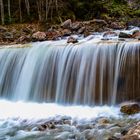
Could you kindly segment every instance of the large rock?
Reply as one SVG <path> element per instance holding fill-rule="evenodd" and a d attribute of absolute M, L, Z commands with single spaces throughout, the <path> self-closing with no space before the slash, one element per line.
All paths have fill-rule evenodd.
<path fill-rule="evenodd" d="M 12 32 L 6 32 L 4 33 L 3 34 L 3 38 L 6 39 L 13 39 L 14 37 Z"/>
<path fill-rule="evenodd" d="M 78 31 L 78 35 L 79 34 L 85 33 L 83 32 L 87 29 L 85 27 L 81 27 Z"/>
<path fill-rule="evenodd" d="M 139 113 L 140 111 L 140 105 L 137 103 L 124 103 L 126 104 L 122 104 L 121 107 L 120 111 L 125 114 L 130 115 L 137 113 Z"/>
<path fill-rule="evenodd" d="M 59 31 L 48 31 L 47 33 L 46 31 L 46 36 L 48 40 L 57 40 L 59 36 L 60 38 L 61 35 Z"/>
<path fill-rule="evenodd" d="M 72 34 L 71 30 L 67 29 L 63 29 L 61 32 L 62 36 L 70 36 Z"/>
<path fill-rule="evenodd" d="M 62 27 L 65 29 L 70 29 L 72 24 L 71 19 L 69 19 L 67 20 L 61 24 L 61 28 Z"/>
<path fill-rule="evenodd" d="M 105 20 L 99 19 L 94 19 L 90 21 L 91 24 L 94 23 L 105 25 L 107 25 L 107 22 Z"/>
<path fill-rule="evenodd" d="M 129 130 L 127 134 L 120 139 L 121 140 L 140 140 L 140 121 L 138 124 Z"/>
<path fill-rule="evenodd" d="M 42 41 L 46 40 L 46 34 L 43 32 L 37 31 L 39 32 L 34 33 L 32 36 L 33 41 Z"/>
<path fill-rule="evenodd" d="M 0 32 L 6 32 L 7 30 L 7 28 L 2 26 L 0 26 Z"/>
<path fill-rule="evenodd" d="M 124 32 L 120 32 L 119 37 L 120 38 L 131 38 L 132 36 L 132 35 Z"/>
<path fill-rule="evenodd" d="M 119 35 L 117 33 L 112 31 L 107 31 L 109 32 L 105 32 L 103 35 L 103 37 L 113 37 Z"/>
<path fill-rule="evenodd" d="M 26 43 L 31 41 L 31 36 L 29 35 L 25 36 L 27 35 L 22 35 L 24 36 L 21 36 L 18 38 L 16 42 L 19 43 Z"/>
<path fill-rule="evenodd" d="M 135 32 L 132 36 L 132 37 L 136 39 L 140 39 L 140 31 Z"/>
<path fill-rule="evenodd" d="M 124 24 L 123 26 L 120 22 L 112 22 L 110 26 L 112 29 L 123 29 L 124 28 Z"/>
<path fill-rule="evenodd" d="M 140 27 L 140 19 L 136 18 L 133 18 L 133 19 L 127 22 L 127 26 L 135 26 Z"/>
<path fill-rule="evenodd" d="M 67 41 L 67 43 L 77 43 L 79 41 L 77 39 L 73 37 L 69 37 Z"/>
<path fill-rule="evenodd" d="M 82 23 L 80 22 L 74 22 L 76 23 L 72 23 L 71 29 L 73 30 L 77 30 L 82 27 Z"/>

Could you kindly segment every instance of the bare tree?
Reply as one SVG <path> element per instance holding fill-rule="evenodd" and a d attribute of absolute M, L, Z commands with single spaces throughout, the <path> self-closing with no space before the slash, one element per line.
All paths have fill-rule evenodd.
<path fill-rule="evenodd" d="M 41 8 L 41 2 L 40 1 L 42 0 L 37 0 L 37 5 L 38 13 L 39 21 L 42 21 L 42 17 L 41 10 L 42 6 Z"/>
<path fill-rule="evenodd" d="M 9 18 L 9 22 L 11 22 L 11 11 L 10 0 L 8 0 L 8 12 Z"/>
<path fill-rule="evenodd" d="M 0 0 L 1 13 L 1 20 L 3 26 L 5 24 L 4 17 L 4 9 L 3 0 Z"/>
<path fill-rule="evenodd" d="M 29 0 L 25 0 L 25 4 L 27 11 L 28 17 L 30 14 L 30 7 Z"/>
<path fill-rule="evenodd" d="M 20 22 L 22 22 L 22 17 L 21 4 L 21 0 L 19 0 L 19 10 L 20 18 Z"/>

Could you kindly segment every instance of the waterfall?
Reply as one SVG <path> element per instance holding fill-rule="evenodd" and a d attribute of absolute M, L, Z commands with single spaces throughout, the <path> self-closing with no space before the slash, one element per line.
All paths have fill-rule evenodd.
<path fill-rule="evenodd" d="M 140 84 L 140 42 L 121 42 L 103 41 L 95 42 L 91 40 L 75 44 L 67 44 L 60 41 L 36 43 L 31 44 L 31 47 L 19 48 L 14 47 L 8 48 L 0 48 L 0 99 L 6 99 L 15 101 L 19 100 L 41 102 L 57 103 L 66 104 L 72 104 L 93 105 L 116 104 L 124 101 L 131 100 L 136 100 L 139 98 Z"/>

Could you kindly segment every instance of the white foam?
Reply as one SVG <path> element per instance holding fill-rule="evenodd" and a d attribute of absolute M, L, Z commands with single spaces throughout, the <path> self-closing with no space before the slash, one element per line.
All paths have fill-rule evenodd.
<path fill-rule="evenodd" d="M 44 103 L 41 104 L 37 103 L 31 103 L 17 102 L 13 102 L 2 100 L 0 102 L 0 119 L 12 118 L 14 117 L 27 118 L 31 119 L 32 118 L 40 119 L 41 118 L 46 118 L 58 115 L 67 116 L 69 116 L 73 118 L 80 118 L 78 119 L 87 118 L 95 118 L 101 116 L 106 116 L 119 117 L 119 110 L 117 107 L 101 106 L 103 107 L 95 106 L 97 107 L 79 106 L 64 106 L 56 104 L 52 104 Z"/>

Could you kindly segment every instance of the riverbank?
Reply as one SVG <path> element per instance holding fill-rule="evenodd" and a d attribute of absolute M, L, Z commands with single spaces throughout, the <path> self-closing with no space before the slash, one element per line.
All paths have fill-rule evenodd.
<path fill-rule="evenodd" d="M 110 36 L 119 36 L 119 38 L 121 38 L 140 39 L 140 31 L 138 28 L 132 32 L 127 34 L 126 32 L 117 34 L 118 31 L 131 30 L 135 24 L 135 20 L 132 21 L 128 23 L 114 22 L 106 21 L 102 19 L 95 19 L 87 21 L 77 21 L 73 22 L 71 21 L 73 20 L 69 19 L 58 25 L 47 25 L 39 23 L 27 24 L 16 24 L 10 25 L 0 26 L 0 45 L 5 45 L 22 44 L 39 41 L 58 40 L 69 37 L 73 35 L 75 35 L 85 37 L 98 33 L 103 33 L 104 40 L 108 40 Z M 74 39 L 69 39 L 67 43 L 75 43 L 78 41 Z M 139 24 L 136 25 L 139 26 Z"/>

